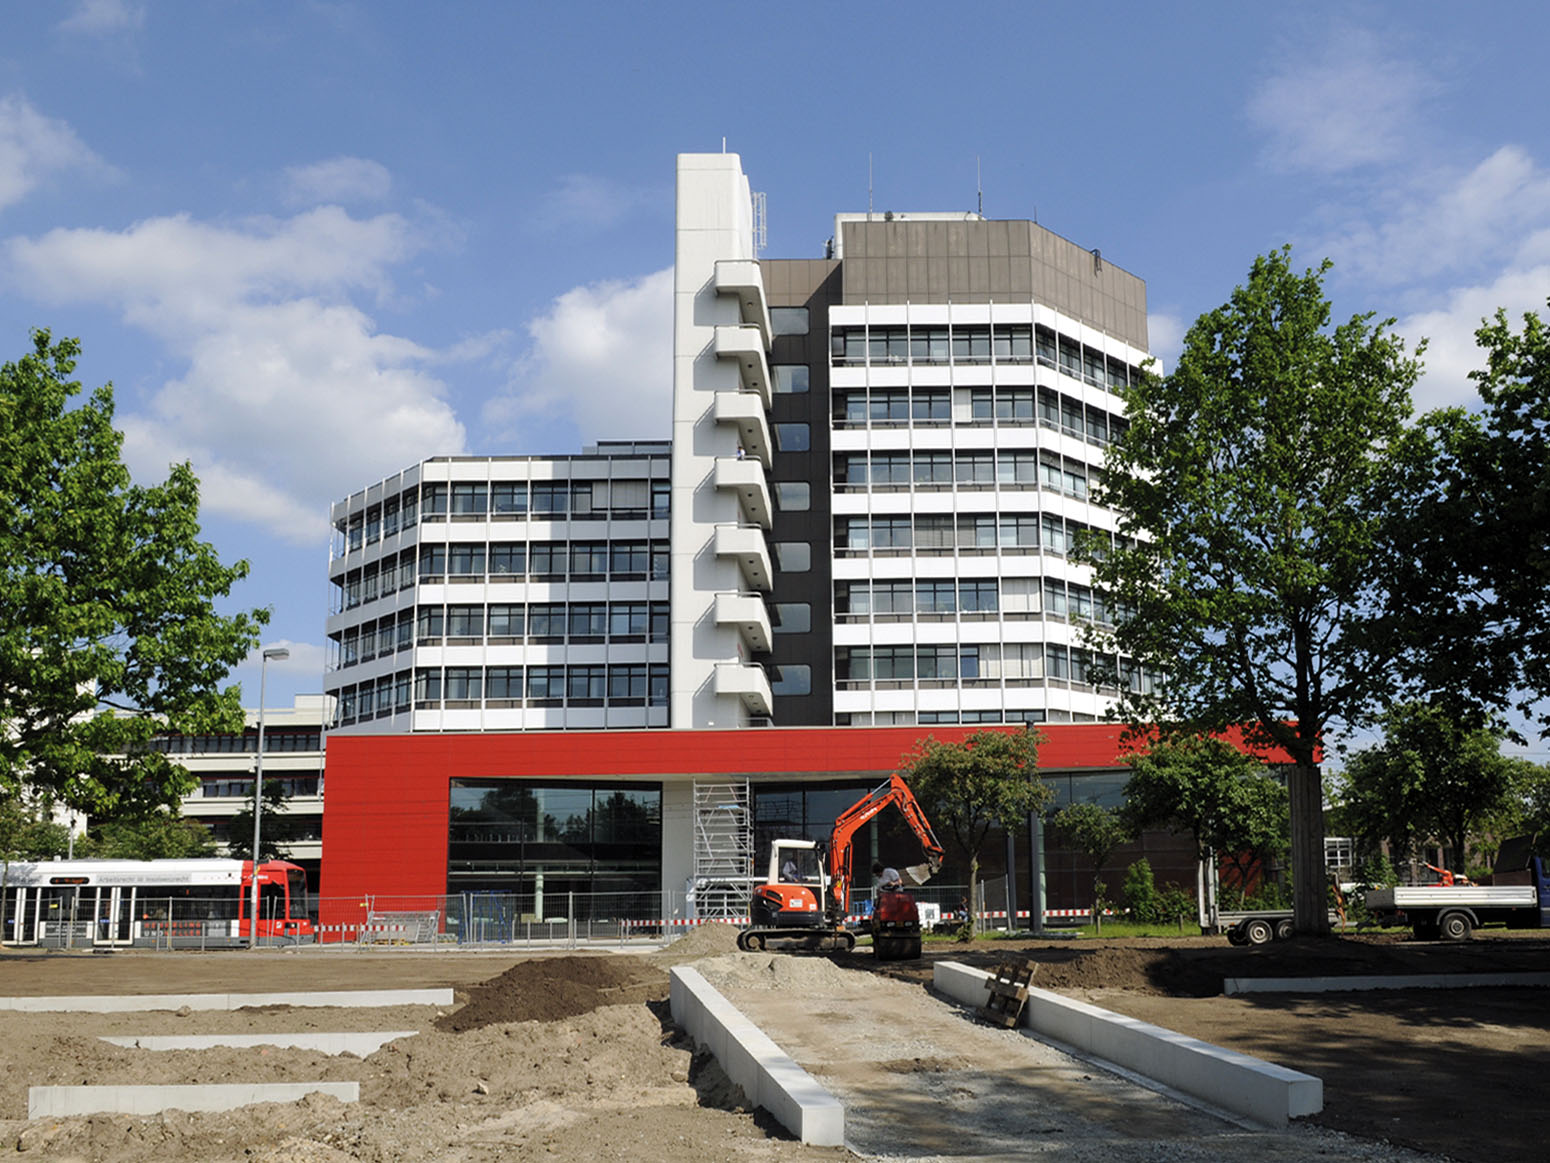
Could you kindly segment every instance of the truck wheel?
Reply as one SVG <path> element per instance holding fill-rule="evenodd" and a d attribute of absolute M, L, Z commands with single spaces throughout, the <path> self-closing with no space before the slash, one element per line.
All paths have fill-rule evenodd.
<path fill-rule="evenodd" d="M 1472 935 L 1473 923 L 1467 914 L 1459 912 L 1449 912 L 1439 918 L 1438 927 L 1442 939 L 1449 941 L 1462 941 L 1470 939 Z"/>
<path fill-rule="evenodd" d="M 1283 919 L 1276 924 L 1275 931 L 1275 936 L 1277 940 L 1286 940 L 1291 938 L 1295 932 L 1295 926 L 1293 921 L 1289 919 Z"/>
<path fill-rule="evenodd" d="M 1255 919 L 1247 922 L 1244 927 L 1244 933 L 1247 943 L 1251 945 L 1263 945 L 1269 943 L 1274 937 L 1274 930 L 1270 922 L 1262 919 Z"/>
<path fill-rule="evenodd" d="M 1234 926 L 1227 931 L 1226 935 L 1229 943 L 1235 946 L 1244 946 L 1249 943 L 1240 926 Z"/>

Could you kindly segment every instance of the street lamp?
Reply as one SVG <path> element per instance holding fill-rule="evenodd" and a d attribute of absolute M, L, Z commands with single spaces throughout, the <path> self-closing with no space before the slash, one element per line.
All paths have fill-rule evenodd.
<path fill-rule="evenodd" d="M 284 647 L 274 647 L 262 650 L 261 666 L 260 702 L 258 716 L 258 731 L 254 789 L 252 865 L 252 887 L 250 911 L 250 931 L 249 948 L 256 948 L 258 935 L 260 842 L 266 691 L 267 664 L 270 660 L 283 661 L 289 657 L 289 650 Z"/>

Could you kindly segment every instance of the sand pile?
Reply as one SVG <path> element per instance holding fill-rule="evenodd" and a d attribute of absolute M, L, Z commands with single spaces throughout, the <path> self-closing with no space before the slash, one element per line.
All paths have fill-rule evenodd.
<path fill-rule="evenodd" d="M 602 1007 L 664 1000 L 668 993 L 668 979 L 663 969 L 635 956 L 559 956 L 520 962 L 507 971 L 471 989 L 468 1002 L 453 1013 L 437 1018 L 436 1029 L 445 1032 L 461 1032 L 496 1024 L 533 1021 L 548 1022 L 585 1014 Z"/>

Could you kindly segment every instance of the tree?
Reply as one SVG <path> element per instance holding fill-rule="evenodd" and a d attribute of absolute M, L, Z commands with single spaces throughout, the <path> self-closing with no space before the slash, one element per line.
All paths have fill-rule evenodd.
<path fill-rule="evenodd" d="M 56 822 L 47 814 L 19 800 L 0 800 L 0 861 L 15 860 L 29 861 L 44 860 L 66 855 L 69 850 L 69 829 L 64 825 Z"/>
<path fill-rule="evenodd" d="M 246 561 L 224 566 L 211 546 L 198 540 L 198 482 L 187 464 L 173 466 L 165 483 L 135 486 L 121 458 L 122 435 L 112 427 L 113 399 L 110 384 L 73 405 L 82 385 L 71 380 L 80 344 L 39 331 L 33 333 L 33 352 L 0 368 L 0 800 L 16 797 L 24 788 L 98 817 L 140 815 L 177 800 L 190 784 L 185 770 L 146 745 L 156 732 L 241 731 L 243 722 L 238 688 L 218 685 L 257 643 L 267 611 L 221 615 L 214 607 L 248 571 Z"/>
<path fill-rule="evenodd" d="M 1347 763 L 1341 797 L 1348 816 L 1360 837 L 1387 840 L 1394 854 L 1401 859 L 1411 857 L 1416 842 L 1434 838 L 1451 848 L 1461 871 L 1465 868 L 1468 835 L 1505 805 L 1513 790 L 1514 762 L 1500 754 L 1501 735 L 1489 730 L 1464 726 L 1438 706 L 1411 703 L 1395 706 L 1382 716 L 1383 743 L 1355 752 Z"/>
<path fill-rule="evenodd" d="M 197 821 L 166 812 L 153 812 L 141 818 L 111 820 L 90 829 L 85 841 L 78 846 L 78 854 L 91 857 L 136 860 L 209 857 L 216 854 L 216 845 L 207 828 Z"/>
<path fill-rule="evenodd" d="M 1472 373 L 1484 405 L 1480 416 L 1455 408 L 1428 413 L 1396 448 L 1395 471 L 1377 493 L 1384 520 L 1377 551 L 1388 585 L 1387 600 L 1368 627 L 1377 645 L 1398 656 L 1410 698 L 1442 706 L 1459 721 L 1488 726 L 1511 703 L 1526 714 L 1535 714 L 1550 735 L 1550 546 L 1550 330 L 1534 313 L 1526 313 L 1522 331 L 1514 334 L 1503 311 L 1475 332 L 1485 356 L 1485 367 Z"/>
<path fill-rule="evenodd" d="M 1051 818 L 1050 825 L 1062 842 L 1085 853 L 1093 863 L 1093 913 L 1095 925 L 1100 927 L 1106 887 L 1102 879 L 1103 870 L 1115 850 L 1133 836 L 1118 812 L 1090 802 L 1075 802 L 1064 807 Z"/>
<path fill-rule="evenodd" d="M 259 860 L 290 859 L 288 844 L 298 838 L 299 824 L 288 812 L 291 793 L 281 777 L 266 777 L 263 781 L 263 806 L 259 842 Z M 233 856 L 251 857 L 253 826 L 253 810 L 250 803 L 233 814 L 228 825 L 228 849 Z"/>
<path fill-rule="evenodd" d="M 1241 900 L 1246 896 L 1252 866 L 1287 850 L 1287 790 L 1254 759 L 1219 738 L 1199 736 L 1157 742 L 1144 752 L 1126 757 L 1132 772 L 1126 786 L 1124 816 L 1133 831 L 1160 826 L 1192 836 L 1199 860 L 1225 859 L 1236 871 Z M 1323 889 L 1322 858 L 1317 883 Z"/>
<path fill-rule="evenodd" d="M 969 896 L 971 913 L 976 899 L 980 856 L 993 828 L 1015 829 L 1031 812 L 1041 810 L 1054 793 L 1038 776 L 1037 748 L 1041 738 L 1032 728 L 1009 731 L 976 730 L 959 743 L 942 742 L 928 736 L 901 760 L 901 773 L 934 827 L 951 835 L 969 858 Z"/>
<path fill-rule="evenodd" d="M 1302 932 L 1326 932 L 1320 741 L 1333 723 L 1359 720 L 1386 691 L 1387 675 L 1344 631 L 1378 583 L 1370 561 L 1377 517 L 1371 509 L 1372 487 L 1385 473 L 1386 451 L 1403 430 L 1418 369 L 1386 322 L 1362 314 L 1332 329 L 1321 282 L 1329 263 L 1297 275 L 1288 248 L 1257 259 L 1227 304 L 1201 316 L 1189 330 L 1177 368 L 1167 376 L 1144 374 L 1126 389 L 1128 427 L 1113 445 L 1094 499 L 1119 513 L 1120 536 L 1112 548 L 1089 538 L 1082 550 L 1113 609 L 1123 614 L 1102 644 L 1157 683 L 1133 682 L 1120 699 L 1120 711 L 1135 726 L 1160 723 L 1164 732 L 1215 732 L 1242 725 L 1252 745 L 1282 748 L 1295 765 L 1289 777 L 1297 928 Z"/>

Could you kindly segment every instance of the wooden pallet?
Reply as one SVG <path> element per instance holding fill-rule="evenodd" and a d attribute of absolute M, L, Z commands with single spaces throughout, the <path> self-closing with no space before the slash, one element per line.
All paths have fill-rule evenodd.
<path fill-rule="evenodd" d="M 1023 1009 L 1037 964 L 1026 959 L 1017 959 L 1000 963 L 985 983 L 990 995 L 986 1003 L 977 1008 L 977 1014 L 982 1020 L 1007 1028 L 1015 1027 Z"/>

